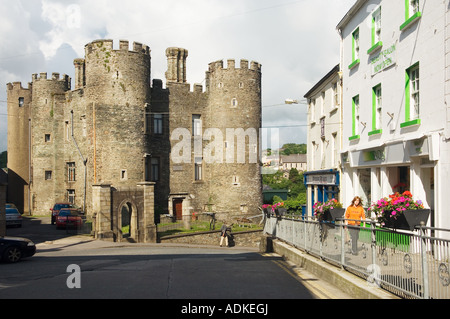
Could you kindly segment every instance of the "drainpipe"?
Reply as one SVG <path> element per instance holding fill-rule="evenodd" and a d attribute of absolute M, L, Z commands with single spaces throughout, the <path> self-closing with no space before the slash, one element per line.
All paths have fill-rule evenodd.
<path fill-rule="evenodd" d="M 86 198 L 87 178 L 87 159 L 84 158 L 78 145 L 74 137 L 74 127 L 73 114 L 73 110 L 71 110 L 71 124 L 72 122 L 71 129 L 71 136 L 74 143 L 79 153 L 79 154 L 83 161 L 84 167 L 84 191 L 83 208 L 83 212 L 86 213 Z"/>

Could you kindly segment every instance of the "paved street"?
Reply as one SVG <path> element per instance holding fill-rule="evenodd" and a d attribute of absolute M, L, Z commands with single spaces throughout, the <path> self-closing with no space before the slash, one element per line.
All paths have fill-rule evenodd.
<path fill-rule="evenodd" d="M 92 240 L 89 236 L 67 236 L 64 230 L 57 230 L 44 218 L 27 220 L 22 228 L 6 230 L 9 236 L 24 236 L 38 242 L 36 255 L 15 264 L 0 263 L 0 299 L 11 298 L 34 298 L 53 299 L 66 298 L 135 299 L 287 299 L 346 298 L 348 297 L 316 278 L 284 261 L 280 256 L 260 253 L 254 248 L 223 248 L 208 246 L 189 247 L 184 245 L 115 243 Z M 78 268 L 80 272 L 67 270 L 71 264 Z"/>

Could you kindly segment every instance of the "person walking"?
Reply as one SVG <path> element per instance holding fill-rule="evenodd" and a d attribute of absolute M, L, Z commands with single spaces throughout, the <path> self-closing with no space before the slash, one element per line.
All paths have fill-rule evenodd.
<path fill-rule="evenodd" d="M 357 241 L 359 236 L 360 226 L 360 220 L 365 220 L 365 214 L 361 198 L 359 196 L 355 196 L 351 202 L 350 206 L 347 207 L 345 214 L 345 224 L 349 226 L 349 231 L 352 243 L 352 254 L 357 256 Z"/>
<path fill-rule="evenodd" d="M 228 246 L 228 239 L 227 232 L 228 228 L 226 224 L 224 223 L 221 228 L 220 231 L 220 237 L 221 237 L 220 242 L 220 246 L 221 248 L 224 240 L 225 238 L 225 246 Z"/>

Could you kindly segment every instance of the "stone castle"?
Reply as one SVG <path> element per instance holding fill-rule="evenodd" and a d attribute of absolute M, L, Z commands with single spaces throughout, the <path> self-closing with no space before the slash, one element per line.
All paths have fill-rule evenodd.
<path fill-rule="evenodd" d="M 113 40 L 97 40 L 85 45 L 85 59 L 74 59 L 75 75 L 73 90 L 70 77 L 55 73 L 49 78 L 46 73 L 32 74 L 32 82 L 25 89 L 20 82 L 7 83 L 8 115 L 8 165 L 9 171 L 8 200 L 15 203 L 25 213 L 47 213 L 56 201 L 70 201 L 85 209 L 88 215 L 93 213 L 92 196 L 93 185 L 107 184 L 119 188 L 133 187 L 142 182 L 154 182 L 154 206 L 156 212 L 181 217 L 197 212 L 213 212 L 217 215 L 240 216 L 258 215 L 262 199 L 262 191 L 257 137 L 261 122 L 261 64 L 241 59 L 238 67 L 233 60 L 228 60 L 225 68 L 222 61 L 211 62 L 206 72 L 205 87 L 194 83 L 193 90 L 186 80 L 186 62 L 189 51 L 179 48 L 167 48 L 166 53 L 168 66 L 165 89 L 161 79 L 151 79 L 151 59 L 149 46 L 134 42 L 130 50 L 128 41 L 120 41 L 119 48 L 113 49 Z"/>

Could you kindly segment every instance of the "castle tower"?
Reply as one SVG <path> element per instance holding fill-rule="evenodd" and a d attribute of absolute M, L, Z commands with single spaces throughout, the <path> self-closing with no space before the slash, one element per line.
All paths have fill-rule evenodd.
<path fill-rule="evenodd" d="M 217 212 L 246 215 L 258 215 L 261 202 L 262 189 L 258 151 L 258 138 L 261 125 L 261 65 L 255 62 L 249 64 L 247 60 L 241 60 L 239 69 L 235 64 L 235 60 L 228 60 L 226 69 L 223 65 L 223 61 L 214 62 L 209 64 L 209 69 L 206 73 L 206 90 L 208 94 L 208 101 L 206 127 L 212 128 L 222 134 L 223 142 L 223 164 L 216 157 L 210 164 L 206 164 L 210 174 L 211 183 L 209 187 L 210 197 L 215 205 Z"/>
<path fill-rule="evenodd" d="M 60 143 L 66 139 L 66 134 L 64 120 L 65 104 L 66 100 L 65 95 L 71 88 L 71 78 L 64 74 L 61 78 L 59 73 L 52 73 L 51 78 L 48 78 L 47 73 L 43 72 L 38 75 L 33 73 L 32 80 L 32 105 L 30 114 L 31 120 L 31 155 L 32 159 L 31 166 L 32 171 L 31 192 L 31 208 L 32 212 L 48 212 L 48 209 L 53 206 L 55 200 L 64 198 L 65 194 L 64 183 L 65 164 L 63 159 L 64 149 Z"/>
<path fill-rule="evenodd" d="M 151 109 L 147 105 L 150 101 L 150 50 L 148 46 L 135 42 L 130 50 L 128 41 L 120 41 L 118 49 L 113 49 L 113 40 L 98 40 L 85 45 L 84 78 L 84 103 L 88 102 L 85 108 L 74 108 L 74 118 L 79 118 L 84 115 L 92 121 L 86 124 L 92 131 L 88 134 L 91 138 L 91 143 L 87 143 L 89 170 L 92 177 L 90 184 L 105 182 L 124 186 L 133 185 L 144 180 L 145 157 L 148 152 L 148 147 L 146 127 L 146 118 Z M 82 72 L 82 67 L 77 64 L 75 66 Z M 82 82 L 81 78 L 78 82 Z"/>
<path fill-rule="evenodd" d="M 16 204 L 20 212 L 24 213 L 28 215 L 29 211 L 29 207 L 30 157 L 30 140 L 31 136 L 30 117 L 30 113 L 32 97 L 31 88 L 23 88 L 21 82 L 7 83 L 7 102 L 8 124 L 7 135 L 8 157 L 8 197 L 7 201 Z"/>
<path fill-rule="evenodd" d="M 186 61 L 188 54 L 188 50 L 174 47 L 166 48 L 166 53 L 168 64 L 168 69 L 166 73 L 166 79 L 168 83 L 186 83 Z"/>

